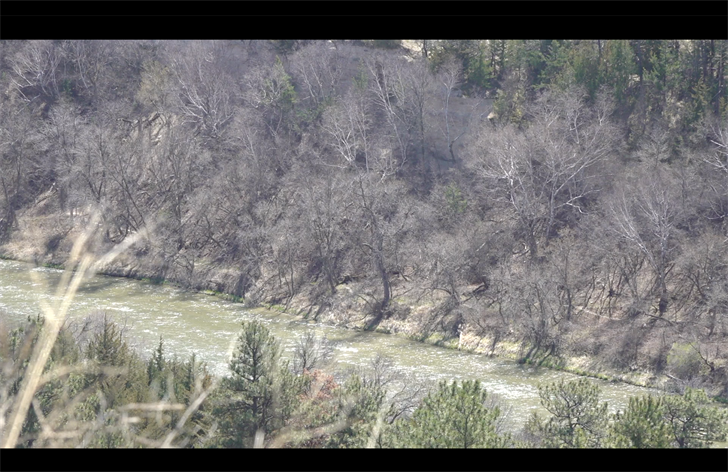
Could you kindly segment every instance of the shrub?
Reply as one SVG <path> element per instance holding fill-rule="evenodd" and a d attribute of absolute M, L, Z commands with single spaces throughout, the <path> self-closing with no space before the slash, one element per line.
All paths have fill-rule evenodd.
<path fill-rule="evenodd" d="M 689 380 L 699 375 L 705 366 L 696 346 L 691 343 L 678 343 L 674 343 L 667 356 L 667 365 L 670 372 L 677 377 L 683 380 Z"/>

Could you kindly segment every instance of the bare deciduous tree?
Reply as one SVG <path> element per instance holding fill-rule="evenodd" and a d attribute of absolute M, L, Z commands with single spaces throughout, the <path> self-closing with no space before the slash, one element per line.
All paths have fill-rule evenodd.
<path fill-rule="evenodd" d="M 301 197 L 307 233 L 310 239 L 315 244 L 315 254 L 320 263 L 323 274 L 332 294 L 335 293 L 340 273 L 342 261 L 347 253 L 346 242 L 343 238 L 341 226 L 346 223 L 343 221 L 352 203 L 346 203 L 345 188 L 341 180 L 335 180 L 333 176 L 328 176 L 322 182 L 310 186 L 301 193 Z"/>
<path fill-rule="evenodd" d="M 8 104 L 2 104 L 0 110 L 0 184 L 2 188 L 3 207 L 0 225 L 0 231 L 4 232 L 16 223 L 16 214 L 23 206 L 36 197 L 44 184 L 43 165 L 44 157 L 40 147 L 41 137 L 37 129 L 38 123 L 34 116 L 30 107 L 26 104 L 14 109 Z"/>
<path fill-rule="evenodd" d="M 627 242 L 637 248 L 647 259 L 654 273 L 656 280 L 655 286 L 659 298 L 658 309 L 660 318 L 664 316 L 669 302 L 668 291 L 668 277 L 672 269 L 677 252 L 678 220 L 681 216 L 674 192 L 675 187 L 670 175 L 659 167 L 643 171 L 637 176 L 642 177 L 626 185 L 618 195 L 616 203 L 612 205 L 613 229 Z"/>
<path fill-rule="evenodd" d="M 294 348 L 294 355 L 293 368 L 294 372 L 300 375 L 306 371 L 310 371 L 316 368 L 320 368 L 330 361 L 333 355 L 333 344 L 324 336 L 318 336 L 314 331 L 308 330 L 298 339 Z"/>
<path fill-rule="evenodd" d="M 471 152 L 475 158 L 475 166 L 484 177 L 493 183 L 496 190 L 495 199 L 504 202 L 511 207 L 520 224 L 523 237 L 532 260 L 538 256 L 539 239 L 545 244 L 556 235 L 555 230 L 566 223 L 569 215 L 584 213 L 590 195 L 598 189 L 592 169 L 611 152 L 614 139 L 614 129 L 609 120 L 610 104 L 602 98 L 593 111 L 585 106 L 582 96 L 572 91 L 555 97 L 544 96 L 532 112 L 533 120 L 523 133 L 510 124 L 498 129 L 485 128 Z"/>
<path fill-rule="evenodd" d="M 389 142 L 382 146 L 377 164 L 377 169 L 383 176 L 392 175 L 404 166 L 408 159 L 411 142 L 411 134 L 415 125 L 407 96 L 410 92 L 404 70 L 407 63 L 403 64 L 395 58 L 386 56 L 369 58 L 366 62 L 366 66 L 369 72 L 369 83 L 372 100 L 382 115 L 386 124 L 381 129 Z"/>
<path fill-rule="evenodd" d="M 110 67 L 110 62 L 114 52 L 114 43 L 109 41 L 87 40 L 76 40 L 65 43 L 66 56 L 68 61 L 72 64 L 78 78 L 79 83 L 94 103 L 96 101 L 100 86 L 108 74 Z"/>
<path fill-rule="evenodd" d="M 441 66 L 438 78 L 444 90 L 444 121 L 445 127 L 444 132 L 450 156 L 451 162 L 455 163 L 456 161 L 454 150 L 454 144 L 463 136 L 465 130 L 456 136 L 453 128 L 450 107 L 451 100 L 457 88 L 460 84 L 461 80 L 462 69 L 461 65 L 454 61 L 450 61 Z"/>
<path fill-rule="evenodd" d="M 380 321 L 387 311 L 392 295 L 390 272 L 397 257 L 398 246 L 405 236 L 410 225 L 410 218 L 413 208 L 402 191 L 403 189 L 398 183 L 378 180 L 371 175 L 359 174 L 353 181 L 352 197 L 356 210 L 354 224 L 347 232 L 352 241 L 368 254 L 382 286 L 382 297 L 374 305 L 374 313 L 377 315 L 373 323 Z"/>
<path fill-rule="evenodd" d="M 275 64 L 257 67 L 248 72 L 243 80 L 244 84 L 242 96 L 245 103 L 263 115 L 270 134 L 275 137 L 281 132 L 284 119 L 289 115 L 297 101 L 297 95 L 290 76 L 279 59 Z"/>
<path fill-rule="evenodd" d="M 58 69 L 62 59 L 62 53 L 52 41 L 46 40 L 32 40 L 24 44 L 21 50 L 14 55 L 10 60 L 13 73 L 12 80 L 15 89 L 25 100 L 30 101 L 43 95 L 48 98 L 57 97 L 59 93 L 58 74 Z"/>
<path fill-rule="evenodd" d="M 290 59 L 294 76 L 301 85 L 306 94 L 301 97 L 301 102 L 306 102 L 306 106 L 314 110 L 326 104 L 336 95 L 336 91 L 340 86 L 342 75 L 344 71 L 344 59 L 340 50 L 334 47 L 328 41 L 315 41 L 295 52 Z"/>
<path fill-rule="evenodd" d="M 174 60 L 174 72 L 177 82 L 180 113 L 185 119 L 194 124 L 203 135 L 212 139 L 219 139 L 223 130 L 233 117 L 235 112 L 233 101 L 234 86 L 232 80 L 224 70 L 217 66 L 216 56 L 219 52 L 215 42 L 194 42 L 186 50 L 183 56 Z"/>
<path fill-rule="evenodd" d="M 338 158 L 343 160 L 343 167 L 355 167 L 358 160 L 363 160 L 366 172 L 370 172 L 370 157 L 373 138 L 370 136 L 372 124 L 372 120 L 362 94 L 351 93 L 325 112 L 322 125 L 324 130 L 330 137 L 329 142 Z"/>

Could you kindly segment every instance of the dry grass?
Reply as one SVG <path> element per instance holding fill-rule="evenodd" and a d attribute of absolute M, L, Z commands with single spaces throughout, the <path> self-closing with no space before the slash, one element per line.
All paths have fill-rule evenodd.
<path fill-rule="evenodd" d="M 32 408 L 42 430 L 33 443 L 37 446 L 62 447 L 71 445 L 86 446 L 94 434 L 108 426 L 103 413 L 94 421 L 86 422 L 74 421 L 72 411 L 92 393 L 88 391 L 81 392 L 47 415 L 43 414 L 35 395 L 43 385 L 62 378 L 76 371 L 90 373 L 94 368 L 90 366 L 54 366 L 50 371 L 43 373 L 76 294 L 83 281 L 103 269 L 122 253 L 148 233 L 142 230 L 102 255 L 96 255 L 90 250 L 98 228 L 99 215 L 95 214 L 91 218 L 85 230 L 76 238 L 66 264 L 67 270 L 63 273 L 55 292 L 55 302 L 51 303 L 41 299 L 40 308 L 44 318 L 43 327 L 22 376 L 22 382 L 16 396 L 9 396 L 6 389 L 0 397 L 0 447 L 13 448 L 17 446 L 23 426 Z M 160 418 L 163 414 L 173 411 L 184 411 L 176 424 L 162 440 L 151 440 L 142 437 L 128 438 L 137 443 L 149 446 L 171 447 L 189 419 L 215 387 L 215 383 L 203 392 L 188 406 L 164 400 L 152 403 L 126 405 L 119 409 L 120 417 L 115 427 L 125 436 L 132 434 L 130 426 L 146 418 Z M 102 366 L 94 369 L 107 374 L 114 374 L 111 368 Z M 105 401 L 102 396 L 100 400 L 102 405 Z M 28 342 L 24 349 L 30 348 Z"/>

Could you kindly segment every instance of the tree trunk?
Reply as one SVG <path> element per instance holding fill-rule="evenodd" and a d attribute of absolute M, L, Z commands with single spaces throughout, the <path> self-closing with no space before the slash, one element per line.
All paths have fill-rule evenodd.
<path fill-rule="evenodd" d="M 529 228 L 529 232 L 527 236 L 527 243 L 528 247 L 529 255 L 532 261 L 536 260 L 538 256 L 538 247 L 537 243 L 536 238 L 532 231 Z"/>
<path fill-rule="evenodd" d="M 377 238 L 376 250 L 374 254 L 376 267 L 381 277 L 383 288 L 383 297 L 379 309 L 381 315 L 384 313 L 389 304 L 391 296 L 391 291 L 389 278 L 384 264 L 382 251 L 383 243 L 383 237 L 380 233 Z"/>
<path fill-rule="evenodd" d="M 663 317 L 666 311 L 668 304 L 668 294 L 666 285 L 664 280 L 664 276 L 660 276 L 660 297 L 658 306 L 659 310 L 659 317 Z"/>

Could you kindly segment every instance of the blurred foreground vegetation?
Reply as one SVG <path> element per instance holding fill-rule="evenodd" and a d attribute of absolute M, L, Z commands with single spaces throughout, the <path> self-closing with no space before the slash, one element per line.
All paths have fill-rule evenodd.
<path fill-rule="evenodd" d="M 326 340 L 311 335 L 300 341 L 295 350 L 296 373 L 288 361 L 282 361 L 279 343 L 260 321 L 244 322 L 225 378 L 214 378 L 194 356 L 184 361 L 165 351 L 163 339 L 156 349 L 144 356 L 129 347 L 122 327 L 103 315 L 61 329 L 23 425 L 17 447 L 181 447 L 204 448 L 227 447 L 387 448 L 600 447 L 661 448 L 668 447 L 691 448 L 709 447 L 714 441 L 725 441 L 728 430 L 728 412 L 712 403 L 702 390 L 685 389 L 684 394 L 631 398 L 627 410 L 609 416 L 606 403 L 599 403 L 599 385 L 586 379 L 540 386 L 541 401 L 548 415 L 534 414 L 519 432 L 504 431 L 501 416 L 507 405 L 488 394 L 478 381 L 444 382 L 428 391 L 422 385 L 392 383 L 393 373 L 384 359 L 376 359 L 370 369 L 348 373 L 343 382 L 315 367 L 326 364 Z M 40 317 L 11 330 L 4 326 L 0 338 L 0 433 L 6 433 L 10 416 L 33 349 L 44 324 Z"/>

